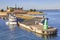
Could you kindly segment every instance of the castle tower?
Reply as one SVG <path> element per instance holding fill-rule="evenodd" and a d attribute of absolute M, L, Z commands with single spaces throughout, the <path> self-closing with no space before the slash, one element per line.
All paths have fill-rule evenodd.
<path fill-rule="evenodd" d="M 10 9 L 7 5 L 6 9 L 7 7 L 7 12 L 11 11 L 10 10 Z"/>
<path fill-rule="evenodd" d="M 10 8 L 7 8 L 7 12 L 10 12 Z"/>

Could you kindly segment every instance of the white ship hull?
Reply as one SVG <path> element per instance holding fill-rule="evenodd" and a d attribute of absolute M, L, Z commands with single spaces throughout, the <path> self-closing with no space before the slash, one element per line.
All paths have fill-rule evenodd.
<path fill-rule="evenodd" d="M 13 24 L 17 24 L 17 22 L 6 22 L 6 25 Z"/>
<path fill-rule="evenodd" d="M 9 21 L 16 21 L 16 19 L 9 19 Z"/>

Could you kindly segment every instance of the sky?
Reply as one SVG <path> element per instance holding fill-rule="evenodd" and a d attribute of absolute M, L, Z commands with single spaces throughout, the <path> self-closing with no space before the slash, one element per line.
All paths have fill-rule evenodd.
<path fill-rule="evenodd" d="M 7 6 L 11 7 L 15 7 L 15 3 L 16 5 L 16 7 L 23 7 L 25 9 L 39 9 L 37 10 L 42 9 L 60 9 L 60 0 L 0 0 L 0 9 L 6 9 Z"/>

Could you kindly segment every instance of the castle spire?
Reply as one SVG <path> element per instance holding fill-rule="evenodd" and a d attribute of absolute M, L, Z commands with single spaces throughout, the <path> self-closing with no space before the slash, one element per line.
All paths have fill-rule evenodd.
<path fill-rule="evenodd" d="M 7 8 L 8 10 L 8 5 Z"/>
<path fill-rule="evenodd" d="M 17 8 L 17 5 L 15 3 L 15 8 Z"/>

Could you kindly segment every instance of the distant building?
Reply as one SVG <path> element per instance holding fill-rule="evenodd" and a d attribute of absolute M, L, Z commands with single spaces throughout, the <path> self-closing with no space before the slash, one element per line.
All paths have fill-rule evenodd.
<path fill-rule="evenodd" d="M 18 14 L 26 14 L 26 11 L 22 10 L 14 10 L 13 13 Z"/>
<path fill-rule="evenodd" d="M 12 11 L 17 10 L 23 10 L 23 6 L 22 8 L 17 7 L 19 8 L 15 7 L 16 8 L 11 7 L 7 7 L 7 11 L 11 11 L 14 10 Z"/>
<path fill-rule="evenodd" d="M 7 6 L 7 12 L 9 13 L 13 12 L 11 13 L 18 14 L 25 14 L 27 12 L 23 10 L 23 6 L 22 8 L 16 8 L 18 7 L 12 8 L 14 7 L 10 7 L 8 8 Z"/>

